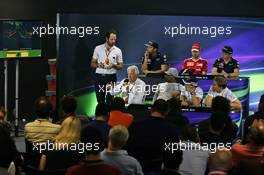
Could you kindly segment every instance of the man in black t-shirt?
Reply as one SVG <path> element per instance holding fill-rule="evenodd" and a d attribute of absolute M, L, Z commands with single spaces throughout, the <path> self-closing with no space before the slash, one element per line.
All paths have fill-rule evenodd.
<path fill-rule="evenodd" d="M 149 117 L 145 119 L 133 122 L 129 128 L 129 132 L 130 136 L 127 145 L 127 150 L 129 154 L 137 159 L 140 163 L 142 167 L 144 174 L 146 174 L 151 171 L 160 171 L 162 163 L 162 156 L 163 152 L 167 150 L 165 145 L 171 144 L 178 143 L 179 140 L 178 133 L 179 130 L 176 125 L 166 120 L 165 117 L 168 112 L 168 105 L 166 101 L 162 99 L 157 99 L 154 103 L 151 109 L 151 113 Z"/>
<path fill-rule="evenodd" d="M 222 57 L 216 60 L 214 63 L 212 71 L 212 75 L 222 75 L 226 77 L 227 78 L 234 78 L 239 77 L 240 71 L 239 73 L 240 69 L 239 62 L 233 58 L 232 59 L 233 49 L 229 46 L 224 46 L 224 48 L 222 50 Z"/>
<path fill-rule="evenodd" d="M 157 42 L 150 40 L 146 45 L 145 43 L 146 49 L 145 53 L 142 59 L 142 64 L 141 68 L 142 72 L 146 75 L 150 73 L 153 74 L 161 74 L 165 72 L 168 68 L 167 60 L 166 55 L 164 55 L 159 52 L 158 53 L 159 45 Z"/>

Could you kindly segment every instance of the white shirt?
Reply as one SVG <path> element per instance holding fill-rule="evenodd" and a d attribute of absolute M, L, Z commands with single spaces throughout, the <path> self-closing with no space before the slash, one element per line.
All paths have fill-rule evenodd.
<path fill-rule="evenodd" d="M 185 86 L 184 89 L 181 93 L 181 95 L 186 97 L 186 101 L 190 102 L 192 98 L 192 96 L 190 92 L 186 90 Z M 195 97 L 197 97 L 201 99 L 203 98 L 203 91 L 200 87 L 196 87 L 195 92 Z"/>
<path fill-rule="evenodd" d="M 217 96 L 221 96 L 227 98 L 229 100 L 231 101 L 229 102 L 235 102 L 233 101 L 237 100 L 237 98 L 231 90 L 226 87 L 226 88 L 221 91 L 223 92 L 218 93 L 213 91 L 212 86 L 211 86 L 208 92 L 208 96 L 214 97 L 213 98 Z"/>
<path fill-rule="evenodd" d="M 162 99 L 167 101 L 168 100 L 172 98 L 173 96 L 171 95 L 177 91 L 181 91 L 180 92 L 184 90 L 184 86 L 178 83 L 172 82 L 164 82 L 166 83 L 162 83 L 158 84 L 158 87 L 156 92 L 153 98 L 154 102 L 157 99 Z"/>
<path fill-rule="evenodd" d="M 123 82 L 128 78 L 124 78 L 120 83 L 115 85 L 114 87 L 110 92 L 110 94 L 114 96 L 114 95 L 121 94 L 121 97 L 125 99 L 126 98 L 128 98 L 128 104 L 142 104 L 144 103 L 145 91 L 145 82 L 138 78 L 137 79 L 136 81 L 132 83 L 128 82 L 128 83 L 129 84 L 125 85 L 127 83 Z M 129 90 L 127 93 L 127 86 L 129 86 Z"/>
<path fill-rule="evenodd" d="M 97 61 L 97 63 L 103 63 L 103 65 L 108 57 L 109 60 L 112 64 L 123 63 L 122 52 L 118 47 L 114 46 L 109 49 L 111 50 L 107 50 L 107 49 L 105 45 L 106 44 L 102 44 L 95 47 L 93 55 L 93 59 L 96 59 Z M 108 69 L 104 68 L 102 68 L 98 67 L 97 69 L 96 67 L 96 73 L 101 74 L 115 74 L 117 70 L 113 68 Z"/>
<path fill-rule="evenodd" d="M 142 173 L 142 168 L 139 162 L 134 158 L 128 155 L 127 151 L 123 150 L 109 151 L 105 150 L 101 152 L 101 157 L 105 162 L 109 164 L 117 167 L 121 170 L 124 175 L 144 175 L 143 171 Z"/>
<path fill-rule="evenodd" d="M 200 144 L 189 141 L 181 141 L 183 142 L 181 143 L 186 145 L 186 147 L 182 145 L 181 148 L 183 151 L 183 160 L 179 168 L 179 173 L 182 175 L 204 175 L 207 165 L 207 161 L 210 154 L 210 151 L 199 149 L 199 145 Z M 196 144 L 197 146 L 194 145 Z"/>

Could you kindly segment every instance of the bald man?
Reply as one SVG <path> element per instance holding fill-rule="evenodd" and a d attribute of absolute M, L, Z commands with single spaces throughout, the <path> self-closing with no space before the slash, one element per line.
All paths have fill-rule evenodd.
<path fill-rule="evenodd" d="M 226 175 L 228 172 L 232 167 L 232 155 L 231 151 L 227 150 L 217 150 L 215 153 L 211 154 L 208 160 L 208 163 L 209 171 L 208 175 Z"/>

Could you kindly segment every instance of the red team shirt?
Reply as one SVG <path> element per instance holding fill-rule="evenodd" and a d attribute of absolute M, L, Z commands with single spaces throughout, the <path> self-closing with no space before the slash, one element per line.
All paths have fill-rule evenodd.
<path fill-rule="evenodd" d="M 195 70 L 193 74 L 194 75 L 205 75 L 207 72 L 208 64 L 207 66 L 207 61 L 204 59 L 200 58 L 197 60 L 195 60 L 191 58 L 187 59 L 185 59 L 183 65 L 183 69 L 193 69 Z"/>

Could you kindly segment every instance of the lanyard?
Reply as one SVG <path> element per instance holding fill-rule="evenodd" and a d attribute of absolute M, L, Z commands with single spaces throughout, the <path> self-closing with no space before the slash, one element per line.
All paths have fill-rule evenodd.
<path fill-rule="evenodd" d="M 112 50 L 109 51 L 105 50 L 106 58 L 107 60 Z"/>
<path fill-rule="evenodd" d="M 136 84 L 132 84 L 132 86 L 129 90 L 129 92 L 131 92 L 135 85 Z"/>

